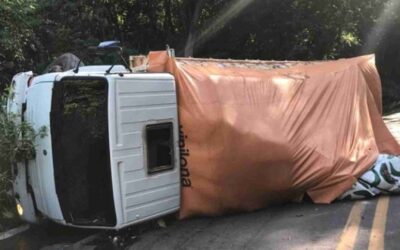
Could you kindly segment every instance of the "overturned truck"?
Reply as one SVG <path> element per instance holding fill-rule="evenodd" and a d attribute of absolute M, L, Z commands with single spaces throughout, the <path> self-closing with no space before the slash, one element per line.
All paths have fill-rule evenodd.
<path fill-rule="evenodd" d="M 50 132 L 48 136 L 36 140 L 36 159 L 13 166 L 15 196 L 23 218 L 34 223 L 41 215 L 58 223 L 78 227 L 108 228 L 116 229 L 179 211 L 179 218 L 255 210 L 274 204 L 302 199 L 306 193 L 316 203 L 330 203 L 352 188 L 360 176 L 370 170 L 380 154 L 400 155 L 400 147 L 382 121 L 381 83 L 371 55 L 328 62 L 252 61 L 177 58 L 169 51 L 150 52 L 143 65 L 133 68 L 133 72 L 122 66 L 79 66 L 75 69 L 35 76 L 30 71 L 14 76 L 8 111 L 19 114 L 36 128 L 47 126 Z"/>

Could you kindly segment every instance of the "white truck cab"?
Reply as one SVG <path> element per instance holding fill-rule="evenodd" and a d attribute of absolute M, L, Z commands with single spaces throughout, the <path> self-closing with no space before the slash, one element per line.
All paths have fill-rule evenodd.
<path fill-rule="evenodd" d="M 9 111 L 28 121 L 36 130 L 46 125 L 48 133 L 45 137 L 36 139 L 36 158 L 13 166 L 15 195 L 20 214 L 26 221 L 35 222 L 41 215 L 61 224 L 79 227 L 117 229 L 177 211 L 180 205 L 180 175 L 179 164 L 177 100 L 174 77 L 169 74 L 139 73 L 130 73 L 121 65 L 117 65 L 108 73 L 109 66 L 80 66 L 78 74 L 72 70 L 64 72 L 46 74 L 34 77 L 32 72 L 17 74 L 13 80 L 13 86 L 8 104 Z"/>

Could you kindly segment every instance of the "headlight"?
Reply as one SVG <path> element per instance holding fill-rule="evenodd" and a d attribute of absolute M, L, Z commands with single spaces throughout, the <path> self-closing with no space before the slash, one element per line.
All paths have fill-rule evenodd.
<path fill-rule="evenodd" d="M 17 202 L 16 209 L 17 207 L 17 211 L 20 217 L 21 216 L 23 215 L 23 207 L 18 203 Z"/>

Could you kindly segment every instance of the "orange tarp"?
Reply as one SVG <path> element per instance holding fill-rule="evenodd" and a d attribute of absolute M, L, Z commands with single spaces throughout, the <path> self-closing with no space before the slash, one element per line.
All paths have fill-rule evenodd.
<path fill-rule="evenodd" d="M 175 76 L 178 94 L 180 130 L 180 157 L 182 185 L 181 218 L 197 215 L 217 215 L 229 212 L 254 210 L 276 203 L 298 200 L 306 193 L 317 203 L 329 203 L 351 187 L 358 177 L 371 167 L 379 153 L 400 154 L 400 148 L 382 121 L 381 85 L 373 55 L 335 61 L 306 63 L 296 62 L 241 61 L 227 60 L 205 60 L 169 57 L 166 52 L 151 52 L 148 57 L 148 72 L 169 72 Z"/>

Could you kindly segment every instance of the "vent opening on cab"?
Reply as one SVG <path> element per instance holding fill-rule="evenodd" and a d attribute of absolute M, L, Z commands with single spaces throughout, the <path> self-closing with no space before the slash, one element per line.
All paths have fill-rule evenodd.
<path fill-rule="evenodd" d="M 174 160 L 173 137 L 173 125 L 170 121 L 169 123 L 154 124 L 146 126 L 146 135 L 147 155 L 147 159 L 148 173 L 151 174 L 158 173 L 164 171 L 169 170 L 174 168 Z"/>

